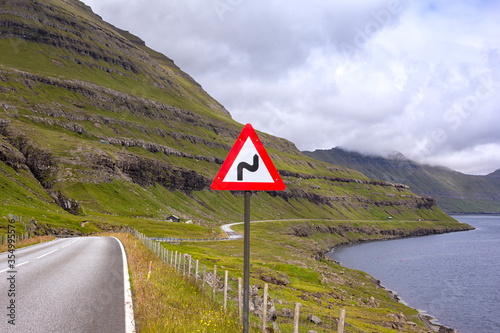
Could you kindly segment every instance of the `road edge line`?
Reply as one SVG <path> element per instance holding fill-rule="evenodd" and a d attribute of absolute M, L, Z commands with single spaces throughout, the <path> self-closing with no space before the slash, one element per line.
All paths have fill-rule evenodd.
<path fill-rule="evenodd" d="M 117 240 L 120 246 L 122 254 L 123 264 L 124 285 L 125 315 L 125 329 L 126 333 L 136 333 L 132 296 L 130 284 L 130 277 L 128 271 L 128 267 L 127 256 L 123 245 L 121 241 L 117 238 L 115 236 L 111 237 Z"/>

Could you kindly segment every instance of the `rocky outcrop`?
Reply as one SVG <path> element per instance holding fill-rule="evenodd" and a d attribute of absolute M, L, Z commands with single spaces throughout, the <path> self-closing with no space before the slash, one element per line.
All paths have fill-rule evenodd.
<path fill-rule="evenodd" d="M 55 202 L 57 204 L 62 208 L 70 213 L 74 215 L 78 215 L 81 213 L 81 209 L 79 204 L 76 200 L 70 199 L 65 198 L 60 192 L 54 192 L 50 194 L 50 195 Z"/>
<path fill-rule="evenodd" d="M 259 272 L 259 278 L 263 281 L 269 284 L 271 284 L 279 286 L 286 286 L 290 284 L 290 280 L 288 276 L 282 273 L 275 272 L 269 271 L 263 271 Z"/>
<path fill-rule="evenodd" d="M 200 160 L 220 164 L 222 164 L 224 161 L 215 157 L 210 157 L 199 155 L 194 155 L 182 152 L 163 145 L 158 144 L 141 140 L 135 140 L 124 138 L 120 139 L 112 138 L 103 139 L 111 144 L 118 145 L 125 147 L 140 147 L 150 152 L 155 153 L 160 152 L 168 156 L 173 155 L 185 158 Z M 199 144 L 199 143 L 204 144 L 208 146 L 215 146 L 215 143 L 210 143 L 205 140 L 199 140 L 195 137 L 184 136 L 184 138 L 188 138 L 192 143 Z M 215 148 L 225 148 L 221 146 Z"/>
<path fill-rule="evenodd" d="M 385 181 L 366 179 L 359 179 L 339 177 L 333 177 L 317 175 L 313 175 L 294 172 L 286 170 L 280 170 L 280 175 L 287 176 L 295 178 L 308 179 L 320 179 L 327 180 L 332 182 L 349 183 L 372 185 L 388 187 L 394 187 L 400 189 L 409 189 L 409 186 L 403 184 L 393 183 Z M 348 169 L 339 168 L 340 170 L 347 171 Z"/>
<path fill-rule="evenodd" d="M 16 149 L 10 144 L 2 139 L 0 142 L 0 161 L 4 163 L 12 168 L 17 171 L 21 169 L 27 169 L 25 157 Z"/>
<path fill-rule="evenodd" d="M 379 239 L 387 239 L 411 237 L 446 233 L 454 231 L 461 231 L 472 230 L 473 228 L 466 224 L 461 224 L 451 228 L 433 228 L 419 227 L 412 229 L 394 228 L 396 229 L 382 229 L 375 226 L 355 226 L 349 223 L 337 224 L 328 225 L 320 224 L 316 225 L 308 224 L 303 224 L 295 225 L 290 228 L 290 234 L 299 237 L 308 237 L 316 233 L 323 233 L 339 235 L 343 237 L 347 237 L 349 233 L 353 233 L 367 235 L 366 239 L 362 239 L 358 241 L 367 241 L 374 238 Z"/>
<path fill-rule="evenodd" d="M 23 134 L 16 133 L 16 131 L 9 127 L 9 122 L 5 121 L 0 123 L 0 134 L 10 145 L 12 147 L 16 149 L 15 151 L 4 144 L 0 152 L 0 159 L 6 163 L 18 169 L 25 165 L 31 172 L 37 180 L 41 183 L 44 188 L 49 189 L 53 187 L 55 174 L 57 173 L 57 165 L 49 150 L 39 148 L 35 145 Z"/>
<path fill-rule="evenodd" d="M 180 190 L 186 192 L 190 192 L 194 190 L 201 190 L 209 187 L 212 180 L 205 177 L 192 170 L 187 169 L 170 165 L 154 159 L 142 158 L 136 155 L 128 154 L 120 154 L 116 163 L 117 168 L 127 175 L 136 183 L 142 186 L 152 186 L 157 183 L 171 190 Z"/>
<path fill-rule="evenodd" d="M 401 195 L 400 198 L 396 198 L 389 200 L 377 200 L 369 197 L 357 196 L 326 196 L 299 188 L 293 188 L 278 192 L 271 192 L 270 194 L 275 197 L 280 197 L 287 201 L 298 198 L 307 200 L 318 205 L 326 205 L 334 208 L 338 204 L 361 207 L 368 210 L 370 206 L 386 207 L 398 209 L 398 207 L 403 210 L 407 208 L 414 209 L 418 209 L 422 208 L 429 209 L 436 207 L 436 201 L 434 198 L 415 195 Z M 387 187 L 394 187 L 399 185 L 390 183 L 376 184 L 375 181 L 372 185 Z M 356 179 L 346 180 L 346 182 L 356 182 Z M 310 179 L 315 179 L 312 175 Z"/>
<path fill-rule="evenodd" d="M 250 299 L 249 306 L 249 311 L 259 318 L 263 318 L 263 311 L 264 299 L 263 295 L 258 295 L 258 290 L 260 286 L 251 285 L 249 292 Z M 273 300 L 268 296 L 267 302 L 266 313 L 266 322 L 272 322 L 276 320 L 278 315 L 278 311 L 277 311 Z"/>
<path fill-rule="evenodd" d="M 301 238 L 306 238 L 318 233 L 321 234 L 327 234 L 338 235 L 344 239 L 337 246 L 353 243 L 359 243 L 377 240 L 384 240 L 431 235 L 462 231 L 473 230 L 474 227 L 462 223 L 453 225 L 453 227 L 429 227 L 419 226 L 412 228 L 396 228 L 386 229 L 380 228 L 376 225 L 368 226 L 356 226 L 351 223 L 347 222 L 345 223 L 335 223 L 330 225 L 305 223 L 301 224 L 295 224 L 289 228 L 289 234 Z M 325 254 L 329 252 L 334 248 L 312 248 L 310 255 L 318 261 L 325 259 Z M 350 238 L 349 234 L 361 235 L 354 241 Z M 328 278 L 325 277 L 325 281 L 332 278 L 338 280 L 335 282 L 340 283 L 337 276 L 331 276 Z M 410 224 L 415 222 L 406 222 Z"/>

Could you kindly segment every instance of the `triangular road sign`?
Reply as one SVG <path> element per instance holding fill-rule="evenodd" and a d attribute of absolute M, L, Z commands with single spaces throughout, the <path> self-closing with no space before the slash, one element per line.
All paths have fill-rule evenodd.
<path fill-rule="evenodd" d="M 244 128 L 228 155 L 211 186 L 212 190 L 257 191 L 281 191 L 285 189 L 285 185 L 261 142 L 252 126 L 248 123 Z"/>

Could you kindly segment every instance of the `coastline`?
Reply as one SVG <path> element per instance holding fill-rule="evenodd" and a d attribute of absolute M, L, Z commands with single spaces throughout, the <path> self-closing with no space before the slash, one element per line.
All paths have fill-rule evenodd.
<path fill-rule="evenodd" d="M 428 234 L 422 235 L 421 234 L 415 235 L 408 235 L 397 237 L 386 237 L 378 239 L 366 240 L 363 239 L 340 244 L 327 249 L 329 250 L 324 254 L 330 259 L 343 267 L 350 268 L 345 266 L 340 262 L 327 255 L 334 251 L 334 250 L 344 246 L 360 244 L 371 242 L 400 239 L 427 236 L 435 234 L 435 232 L 429 232 Z M 438 319 L 429 314 L 423 313 L 418 309 L 414 308 L 419 313 L 418 317 L 425 325 L 431 331 L 439 333 L 456 333 L 458 332 L 454 329 L 441 324 L 437 323 Z M 389 289 L 382 285 L 381 281 L 372 276 L 374 283 L 388 293 L 392 299 L 405 305 L 412 308 L 412 306 L 403 301 L 399 296 L 396 291 Z M 464 231 L 470 231 L 476 228 L 465 223 L 469 228 L 446 231 L 442 233 L 448 233 Z M 363 271 L 367 275 L 371 275 Z"/>
<path fill-rule="evenodd" d="M 440 333 L 454 333 L 458 332 L 454 329 L 435 322 L 439 320 L 430 315 L 422 313 L 420 310 L 416 309 L 419 312 L 418 317 L 425 325 L 429 330 Z M 387 291 L 390 296 L 396 301 L 401 303 L 409 307 L 413 307 L 412 306 L 403 301 L 395 291 L 389 289 L 382 285 L 380 280 L 376 280 L 378 286 L 383 289 Z"/>
<path fill-rule="evenodd" d="M 422 313 L 420 310 L 413 308 L 419 313 L 418 317 L 425 325 L 428 329 L 434 332 L 443 333 L 456 333 L 458 332 L 454 329 L 441 324 L 435 322 L 439 320 L 431 315 Z M 372 276 L 374 283 L 379 287 L 384 290 L 389 294 L 392 299 L 403 304 L 408 307 L 412 308 L 412 306 L 403 301 L 396 292 L 382 285 L 380 280 L 376 279 Z M 334 259 L 329 257 L 332 260 L 339 265 L 346 268 L 351 269 L 345 266 L 340 262 L 339 262 Z M 363 271 L 363 273 L 367 275 L 371 275 Z"/>
<path fill-rule="evenodd" d="M 410 305 L 403 301 L 396 292 L 382 285 L 381 281 L 375 278 L 369 274 L 363 271 L 364 274 L 371 276 L 374 283 L 380 288 L 386 291 L 390 296 L 394 300 L 418 311 L 418 317 L 425 325 L 428 329 L 434 332 L 443 333 L 456 333 L 458 332 L 454 329 L 441 324 L 436 323 L 438 319 L 429 314 L 424 314 L 419 310 L 414 308 Z M 333 261 L 339 265 L 346 268 L 351 269 L 351 268 L 345 266 L 340 262 L 330 257 L 328 258 Z"/>
<path fill-rule="evenodd" d="M 278 230 L 285 231 L 286 235 L 300 237 L 302 242 L 307 243 L 307 239 L 316 233 L 336 235 L 334 239 L 327 236 L 319 241 L 316 239 L 310 241 L 316 245 L 312 249 L 312 255 L 318 260 L 326 257 L 331 260 L 343 265 L 331 257 L 329 254 L 342 246 L 365 243 L 384 240 L 392 240 L 464 231 L 474 230 L 474 227 L 465 223 L 459 223 L 456 221 L 452 223 L 432 223 L 436 221 L 427 221 L 420 223 L 415 223 L 397 222 L 391 221 L 379 228 L 376 223 L 360 224 L 356 224 L 351 222 L 339 221 L 337 223 L 317 222 L 303 219 L 304 223 L 298 223 Z M 456 332 L 455 330 L 438 324 L 436 319 L 429 315 L 424 311 L 421 312 L 416 308 L 409 306 L 395 293 L 380 285 L 380 281 L 371 277 L 372 286 L 382 288 L 392 299 L 401 304 L 413 309 L 413 319 L 417 322 L 422 331 L 429 332 Z M 392 318 L 396 324 L 401 318 L 398 311 Z M 311 255 L 311 248 L 307 248 L 307 255 Z"/>

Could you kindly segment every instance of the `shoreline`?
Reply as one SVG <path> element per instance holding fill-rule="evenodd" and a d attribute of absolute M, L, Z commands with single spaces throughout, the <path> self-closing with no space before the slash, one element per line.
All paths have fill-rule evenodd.
<path fill-rule="evenodd" d="M 384 290 L 389 294 L 392 299 L 418 311 L 418 317 L 424 324 L 428 329 L 434 332 L 441 333 L 456 333 L 458 332 L 454 329 L 441 324 L 436 323 L 438 319 L 429 314 L 425 314 L 403 301 L 396 292 L 383 286 L 380 281 L 364 271 L 362 272 L 372 277 L 373 281 L 376 285 Z M 410 238 L 417 237 L 421 237 L 433 235 L 433 232 L 425 235 L 414 235 L 399 237 L 393 237 L 369 240 L 360 240 L 337 245 L 327 249 L 329 250 L 325 254 L 328 258 L 332 260 L 341 266 L 346 268 L 351 269 L 351 268 L 345 266 L 340 262 L 327 255 L 342 246 L 347 246 L 361 244 L 369 242 L 373 242 L 390 240 Z M 473 226 L 471 229 L 453 230 L 448 231 L 443 233 L 448 233 L 466 231 L 470 231 L 475 229 Z"/>
<path fill-rule="evenodd" d="M 454 329 L 435 322 L 439 319 L 437 319 L 431 315 L 422 313 L 421 310 L 416 309 L 402 300 L 396 292 L 390 289 L 389 289 L 382 285 L 380 280 L 376 280 L 376 284 L 381 288 L 385 290 L 394 300 L 403 304 L 418 311 L 418 317 L 425 325 L 429 329 L 435 332 L 442 333 L 454 333 L 458 332 Z"/>
<path fill-rule="evenodd" d="M 419 312 L 418 318 L 425 324 L 427 328 L 435 332 L 442 333 L 456 333 L 457 331 L 453 329 L 446 326 L 440 324 L 436 324 L 431 321 L 433 321 L 437 320 L 436 319 L 429 315 L 423 314 Z"/>
<path fill-rule="evenodd" d="M 375 278 L 369 274 L 363 271 L 364 274 L 371 276 L 371 277 L 376 285 L 388 293 L 392 299 L 409 307 L 417 311 L 418 313 L 418 317 L 424 324 L 428 329 L 434 332 L 443 333 L 457 333 L 456 330 L 447 326 L 437 323 L 438 319 L 429 314 L 425 314 L 421 312 L 421 310 L 414 308 L 410 305 L 403 301 L 399 295 L 394 291 L 382 285 L 380 280 Z M 340 262 L 339 262 L 334 259 L 329 257 L 329 259 L 333 261 L 339 265 L 346 268 L 351 269 L 351 268 L 345 266 Z"/>

